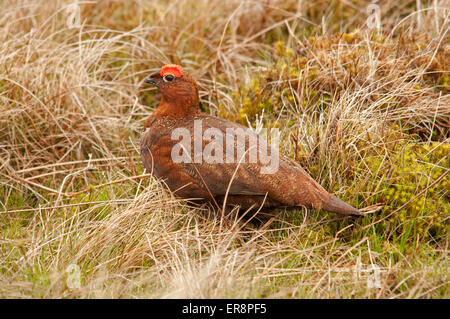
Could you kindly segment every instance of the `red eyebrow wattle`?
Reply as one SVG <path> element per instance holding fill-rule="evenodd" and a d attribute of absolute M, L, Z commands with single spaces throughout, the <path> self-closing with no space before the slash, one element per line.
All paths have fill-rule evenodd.
<path fill-rule="evenodd" d="M 170 64 L 168 65 L 166 65 L 161 68 L 160 75 L 163 77 L 168 74 L 171 74 L 176 77 L 180 77 L 183 75 L 182 72 L 182 68 L 180 65 Z"/>

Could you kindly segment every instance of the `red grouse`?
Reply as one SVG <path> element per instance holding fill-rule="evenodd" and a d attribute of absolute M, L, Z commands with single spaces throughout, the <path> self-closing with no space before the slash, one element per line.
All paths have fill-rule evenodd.
<path fill-rule="evenodd" d="M 269 147 L 261 136 L 241 125 L 221 118 L 202 114 L 199 110 L 199 96 L 195 80 L 183 72 L 179 65 L 165 65 L 160 71 L 147 77 L 143 82 L 157 86 L 161 93 L 160 105 L 147 120 L 145 125 L 146 131 L 141 140 L 141 159 L 148 172 L 163 180 L 172 192 L 178 197 L 231 205 L 238 205 L 244 209 L 250 209 L 288 207 L 304 207 L 324 210 L 346 215 L 363 215 L 360 211 L 330 194 L 322 187 L 295 161 L 281 154 L 274 148 Z M 276 169 L 268 170 L 267 156 L 278 155 Z M 263 152 L 267 151 L 264 159 Z"/>

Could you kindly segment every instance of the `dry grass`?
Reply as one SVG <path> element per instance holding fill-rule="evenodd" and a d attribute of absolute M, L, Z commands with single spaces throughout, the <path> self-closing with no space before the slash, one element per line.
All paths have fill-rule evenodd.
<path fill-rule="evenodd" d="M 450 203 L 449 156 L 450 81 L 449 12 L 447 1 L 422 1 L 421 11 L 416 11 L 416 1 L 381 1 L 381 31 L 371 31 L 365 26 L 367 1 L 209 1 L 205 0 L 157 1 L 121 1 L 105 0 L 81 2 L 81 27 L 70 28 L 67 24 L 69 1 L 4 0 L 0 2 L 0 280 L 0 297 L 41 298 L 143 297 L 230 298 L 448 298 L 449 271 L 448 254 Z M 348 219 L 321 212 L 309 211 L 282 212 L 264 225 L 255 225 L 233 219 L 230 226 L 205 217 L 205 208 L 195 208 L 171 195 L 158 181 L 145 174 L 139 159 L 138 146 L 144 120 L 158 104 L 156 92 L 141 90 L 142 79 L 164 63 L 179 63 L 199 80 L 202 110 L 245 123 L 264 111 L 266 127 L 282 127 L 283 151 L 297 160 L 328 189 L 354 205 L 373 212 L 363 219 Z M 71 284 L 73 264 L 80 268 L 80 288 L 73 288 Z M 380 268 L 379 287 L 371 288 L 375 266 Z"/>

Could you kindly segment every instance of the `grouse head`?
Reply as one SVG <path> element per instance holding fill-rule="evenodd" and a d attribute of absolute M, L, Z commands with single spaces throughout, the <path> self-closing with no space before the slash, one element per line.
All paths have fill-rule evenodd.
<path fill-rule="evenodd" d="M 194 79 L 188 75 L 183 73 L 180 65 L 170 64 L 162 67 L 159 72 L 152 74 L 145 78 L 144 82 L 148 84 L 154 85 L 161 91 L 161 101 L 160 106 L 171 111 L 170 113 L 178 113 L 180 115 L 188 113 L 192 113 L 194 114 L 198 111 L 199 101 L 198 90 L 197 85 Z"/>

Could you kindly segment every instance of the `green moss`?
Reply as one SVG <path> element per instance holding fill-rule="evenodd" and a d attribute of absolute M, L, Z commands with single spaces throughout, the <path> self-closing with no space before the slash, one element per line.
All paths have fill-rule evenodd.
<path fill-rule="evenodd" d="M 387 214 L 394 210 L 402 208 L 390 221 L 396 223 L 400 226 L 397 230 L 396 235 L 401 237 L 402 245 L 409 241 L 413 241 L 418 236 L 422 238 L 432 237 L 437 240 L 449 232 L 449 225 L 442 222 L 450 216 L 449 192 L 450 182 L 448 175 L 434 186 L 428 187 L 436 180 L 450 167 L 449 157 L 450 143 L 435 143 L 430 144 L 404 143 L 403 148 L 392 160 L 393 164 L 380 170 L 380 157 L 366 157 L 365 162 L 373 173 L 378 175 L 389 174 L 389 178 L 384 183 L 384 189 L 378 199 L 385 202 L 384 211 Z M 427 189 L 421 196 L 417 196 L 423 189 Z"/>

